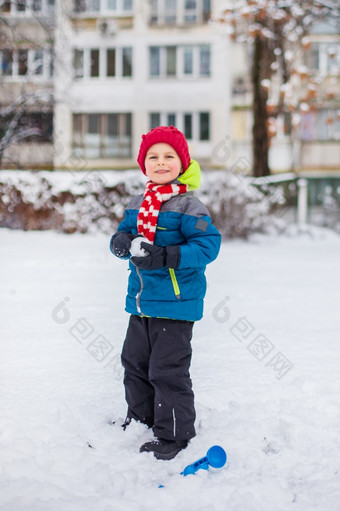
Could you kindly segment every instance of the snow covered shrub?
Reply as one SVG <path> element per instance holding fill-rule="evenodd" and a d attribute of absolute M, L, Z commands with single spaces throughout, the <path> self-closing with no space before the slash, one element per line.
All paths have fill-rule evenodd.
<path fill-rule="evenodd" d="M 273 212 L 273 208 L 279 204 L 272 196 L 266 195 L 252 184 L 254 179 L 225 171 L 207 171 L 203 176 L 203 182 L 198 194 L 199 197 L 209 210 L 214 223 L 224 237 L 232 238 L 237 237 L 247 238 L 251 233 L 264 233 L 273 230 L 281 230 L 283 223 Z"/>
<path fill-rule="evenodd" d="M 113 232 L 124 215 L 124 210 L 133 195 L 143 192 L 146 180 L 141 171 L 108 171 L 70 172 L 66 171 L 44 172 L 14 171 L 0 171 L 0 226 L 17 229 L 34 230 L 53 229 L 69 233 L 102 231 L 109 234 Z M 248 237 L 251 233 L 266 232 L 270 229 L 280 227 L 280 221 L 274 215 L 270 215 L 274 203 L 251 184 L 251 179 L 223 171 L 208 171 L 203 172 L 202 186 L 197 192 L 198 196 L 207 207 L 215 224 L 224 237 Z"/>
<path fill-rule="evenodd" d="M 2 171 L 0 174 L 0 226 L 15 229 L 33 230 L 48 229 L 62 230 L 63 220 L 63 215 L 55 207 L 51 199 L 51 186 L 47 179 L 43 177 L 39 178 L 33 173 L 27 172 L 6 172 Z"/>
<path fill-rule="evenodd" d="M 70 172 L 66 171 L 46 172 L 12 171 L 0 171 L 0 226 L 16 229 L 33 230 L 40 230 L 53 229 L 67 233 L 100 231 L 109 232 L 115 229 L 124 214 L 124 209 L 132 194 L 141 192 L 144 188 L 143 177 L 138 175 L 134 172 L 100 172 L 95 171 L 85 172 Z"/>
<path fill-rule="evenodd" d="M 321 199 L 321 205 L 312 210 L 311 218 L 311 222 L 315 225 L 322 227 L 326 227 L 340 233 L 340 187 L 326 186 L 323 192 Z"/>

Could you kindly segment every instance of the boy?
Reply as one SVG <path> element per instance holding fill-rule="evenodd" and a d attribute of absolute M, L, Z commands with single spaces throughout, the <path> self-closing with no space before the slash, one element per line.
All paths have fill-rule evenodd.
<path fill-rule="evenodd" d="M 133 198 L 128 207 L 115 235 L 111 238 L 110 247 L 114 255 L 124 259 L 130 258 L 130 273 L 125 310 L 131 314 L 128 328 L 122 351 L 122 363 L 125 370 L 124 383 L 128 409 L 125 427 L 133 418 L 152 427 L 157 440 L 145 443 L 140 447 L 140 452 L 153 452 L 157 459 L 171 459 L 187 446 L 189 440 L 195 436 L 194 422 L 195 418 L 194 397 L 189 371 L 192 350 L 191 341 L 194 322 L 202 318 L 206 283 L 204 273 L 206 265 L 217 257 L 221 241 L 220 234 L 212 224 L 207 209 L 191 192 L 200 186 L 200 168 L 197 162 L 190 159 L 187 142 L 183 134 L 174 127 L 159 126 L 143 136 L 137 160 L 142 171 L 149 178 L 144 194 Z M 139 235 L 147 239 L 140 244 L 147 254 L 143 257 L 131 256 L 131 243 Z"/>

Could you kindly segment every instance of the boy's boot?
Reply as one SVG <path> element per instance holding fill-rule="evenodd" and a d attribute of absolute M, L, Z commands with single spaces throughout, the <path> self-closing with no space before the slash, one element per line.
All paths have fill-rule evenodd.
<path fill-rule="evenodd" d="M 188 440 L 168 440 L 159 438 L 157 440 L 144 443 L 140 448 L 140 452 L 153 452 L 154 456 L 158 459 L 165 460 L 169 460 L 174 458 L 182 449 L 186 448 L 188 444 Z"/>

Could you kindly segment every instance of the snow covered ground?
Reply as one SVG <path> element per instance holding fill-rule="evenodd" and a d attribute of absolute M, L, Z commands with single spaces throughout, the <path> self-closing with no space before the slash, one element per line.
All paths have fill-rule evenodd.
<path fill-rule="evenodd" d="M 173 461 L 158 461 L 150 454 L 138 452 L 140 445 L 153 435 L 143 425 L 134 423 L 124 432 L 117 426 L 108 425 L 109 420 L 126 415 L 119 355 L 129 316 L 123 311 L 127 276 L 127 263 L 117 260 L 108 251 L 108 236 L 11 231 L 2 229 L 0 233 L 0 340 L 0 509 L 8 511 L 148 511 L 157 508 L 167 511 L 236 511 L 339 510 L 340 496 L 340 346 L 340 238 L 330 233 L 315 230 L 313 236 L 262 238 L 248 242 L 224 242 L 218 260 L 207 269 L 209 283 L 204 318 L 194 329 L 192 375 L 197 407 L 197 437 Z M 199 471 L 196 475 L 185 477 L 179 475 L 186 465 L 205 455 L 208 448 L 215 444 L 223 445 L 228 455 L 227 465 L 219 470 Z"/>

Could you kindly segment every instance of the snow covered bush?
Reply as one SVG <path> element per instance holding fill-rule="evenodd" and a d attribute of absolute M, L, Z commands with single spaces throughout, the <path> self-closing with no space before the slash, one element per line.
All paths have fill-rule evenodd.
<path fill-rule="evenodd" d="M 140 171 L 101 171 L 78 172 L 58 171 L 52 172 L 0 171 L 0 226 L 16 229 L 33 230 L 53 229 L 68 233 L 101 231 L 109 234 L 114 231 L 124 215 L 124 210 L 132 196 L 144 192 L 145 178 Z M 202 185 L 196 194 L 208 208 L 214 222 L 224 237 L 248 237 L 251 233 L 264 232 L 282 227 L 282 221 L 272 214 L 273 200 L 251 185 L 251 179 L 223 171 L 203 171 Z"/>
<path fill-rule="evenodd" d="M 334 230 L 340 234 L 340 187 L 330 186 L 326 186 L 322 195 L 321 200 L 321 205 L 315 209 L 312 213 L 312 217 L 311 219 L 314 224 L 321 227 L 325 227 Z"/>
<path fill-rule="evenodd" d="M 259 189 L 252 185 L 253 179 L 251 178 L 225 171 L 215 171 L 204 174 L 203 182 L 198 194 L 199 197 L 209 210 L 213 221 L 224 237 L 232 238 L 237 237 L 247 238 L 252 233 L 263 233 L 275 230 L 280 230 L 284 228 L 284 223 L 274 212 L 280 206 L 281 202 L 273 198 L 274 196 L 265 194 Z"/>

